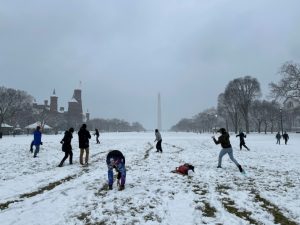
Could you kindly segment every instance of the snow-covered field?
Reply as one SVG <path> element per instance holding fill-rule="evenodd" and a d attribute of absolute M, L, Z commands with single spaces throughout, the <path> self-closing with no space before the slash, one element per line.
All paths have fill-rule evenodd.
<path fill-rule="evenodd" d="M 40 153 L 37 159 L 28 151 L 32 136 L 3 137 L 0 141 L 0 224 L 28 225 L 99 224 L 168 224 L 172 225 L 207 224 L 226 224 L 230 225 L 241 224 L 300 224 L 300 134 L 291 134 L 288 145 L 276 145 L 275 135 L 251 134 L 247 136 L 246 143 L 252 151 L 240 151 L 238 147 L 239 140 L 233 134 L 230 139 L 234 147 L 234 155 L 238 162 L 244 166 L 247 175 L 242 175 L 226 155 L 223 159 L 223 169 L 216 169 L 220 146 L 216 146 L 211 139 L 211 134 L 176 133 L 163 133 L 163 154 L 155 153 L 154 133 L 105 133 L 100 136 L 101 144 L 96 146 L 94 136 L 91 142 L 90 166 L 86 167 L 79 166 L 79 151 L 77 134 L 73 138 L 74 165 L 69 165 L 67 160 L 63 168 L 56 167 L 63 157 L 60 142 L 62 135 L 44 135 Z M 107 191 L 107 167 L 105 163 L 106 154 L 113 149 L 120 149 L 126 157 L 127 179 L 124 191 L 117 191 L 116 183 L 112 191 Z M 169 172 L 186 161 L 195 166 L 195 175 L 190 178 Z"/>

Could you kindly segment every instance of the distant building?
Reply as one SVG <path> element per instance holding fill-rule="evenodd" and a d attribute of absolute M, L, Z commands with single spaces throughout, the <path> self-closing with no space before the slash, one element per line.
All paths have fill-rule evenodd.
<path fill-rule="evenodd" d="M 65 112 L 64 107 L 58 107 L 58 97 L 54 88 L 53 93 L 50 97 L 50 105 L 48 105 L 48 100 L 45 100 L 43 106 L 36 103 L 33 104 L 33 108 L 36 114 L 44 117 L 39 120 L 44 120 L 53 127 L 57 129 L 65 129 L 71 126 L 75 128 L 79 128 L 79 127 L 84 121 L 84 117 L 82 103 L 82 89 L 75 89 L 72 98 L 68 103 L 68 110 Z M 89 119 L 90 115 L 87 111 L 86 118 Z M 59 112 L 58 109 L 59 108 Z"/>
<path fill-rule="evenodd" d="M 300 100 L 290 98 L 283 102 L 283 113 L 285 110 L 286 114 L 285 116 L 284 114 L 285 119 L 284 124 L 285 124 L 284 128 L 288 128 L 288 130 L 295 132 L 300 132 Z"/>

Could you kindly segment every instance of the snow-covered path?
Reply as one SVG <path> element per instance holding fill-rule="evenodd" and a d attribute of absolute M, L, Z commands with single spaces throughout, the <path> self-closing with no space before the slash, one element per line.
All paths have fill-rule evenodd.
<path fill-rule="evenodd" d="M 300 224 L 300 153 L 298 149 L 300 145 L 300 134 L 291 134 L 291 139 L 288 145 L 275 145 L 274 135 L 252 134 L 248 135 L 246 142 L 252 151 L 239 151 L 238 146 L 238 139 L 232 134 L 231 141 L 234 147 L 234 155 L 238 162 L 243 165 L 247 172 L 246 176 L 239 173 L 237 169 L 226 155 L 223 159 L 223 169 L 216 168 L 220 146 L 216 146 L 211 139 L 211 134 L 176 133 L 162 133 L 164 154 L 156 153 L 153 133 L 109 133 L 100 135 L 101 144 L 96 146 L 94 138 L 91 142 L 91 155 L 89 167 L 80 167 L 78 162 L 79 154 L 76 134 L 73 141 L 74 164 L 69 166 L 67 160 L 64 167 L 58 169 L 57 165 L 63 157 L 60 142 L 62 135 L 43 135 L 44 144 L 41 149 L 39 157 L 34 159 L 29 151 L 31 136 L 5 137 L 0 140 L 0 224 L 111 224 L 219 224 Z M 125 191 L 118 192 L 116 185 L 112 191 L 107 191 L 107 168 L 105 162 L 106 154 L 113 149 L 120 149 L 126 157 L 127 178 Z M 184 162 L 189 162 L 195 166 L 195 175 L 191 178 L 181 176 L 169 172 Z"/>

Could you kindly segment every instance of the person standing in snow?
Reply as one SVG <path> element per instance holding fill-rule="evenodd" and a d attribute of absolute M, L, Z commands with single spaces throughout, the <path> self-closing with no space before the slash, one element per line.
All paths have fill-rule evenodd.
<path fill-rule="evenodd" d="M 241 151 L 243 146 L 249 151 L 251 150 L 246 146 L 245 141 L 246 136 L 241 130 L 240 133 L 237 135 L 235 136 L 240 138 L 240 149 Z"/>
<path fill-rule="evenodd" d="M 99 138 L 100 134 L 99 135 L 99 131 L 96 127 L 94 135 L 96 136 L 96 143 L 99 144 L 100 144 Z"/>
<path fill-rule="evenodd" d="M 33 134 L 34 136 L 33 144 L 35 147 L 34 156 L 33 156 L 34 158 L 37 157 L 38 152 L 39 154 L 40 145 L 42 145 L 42 140 L 41 142 L 42 134 L 40 130 L 42 128 L 39 126 L 37 126 L 36 129 Z"/>
<path fill-rule="evenodd" d="M 72 164 L 73 164 L 72 162 L 73 154 L 72 150 L 71 141 L 73 137 L 74 128 L 70 128 L 69 130 L 65 131 L 64 137 L 63 138 L 60 143 L 62 144 L 62 151 L 65 152 L 65 156 L 64 157 L 58 166 L 58 167 L 62 167 L 65 160 L 69 157 L 69 163 Z"/>
<path fill-rule="evenodd" d="M 220 135 L 217 141 L 214 136 L 212 138 L 216 145 L 221 144 L 222 148 L 219 155 L 218 166 L 217 168 L 223 168 L 221 167 L 222 161 L 222 159 L 225 154 L 228 154 L 230 158 L 235 164 L 238 168 L 241 173 L 245 172 L 244 171 L 242 168 L 242 167 L 236 160 L 233 156 L 233 150 L 231 144 L 230 145 L 229 135 L 226 130 L 225 128 L 221 128 L 216 132 L 220 132 L 221 133 L 221 137 Z"/>
<path fill-rule="evenodd" d="M 86 124 L 82 124 L 82 125 L 78 133 L 79 140 L 80 156 L 80 164 L 83 165 L 83 156 L 85 150 L 85 165 L 88 165 L 89 155 L 89 140 L 91 137 L 90 132 L 85 128 L 87 128 Z"/>
<path fill-rule="evenodd" d="M 162 142 L 162 138 L 160 133 L 158 129 L 155 129 L 155 133 L 156 139 L 153 141 L 155 142 L 157 141 L 156 147 L 157 151 L 155 152 L 161 152 L 162 154 L 162 148 L 161 144 Z"/>
<path fill-rule="evenodd" d="M 108 180 L 109 190 L 112 190 L 113 188 L 113 179 L 114 175 L 113 170 L 114 168 L 118 172 L 117 179 L 117 184 L 119 187 L 119 191 L 124 190 L 125 186 L 126 177 L 125 158 L 121 151 L 117 150 L 113 150 L 109 152 L 106 158 L 106 162 L 108 167 Z"/>
<path fill-rule="evenodd" d="M 278 144 L 280 145 L 280 142 L 281 136 L 279 131 L 276 135 L 277 142 L 275 143 Z"/>
<path fill-rule="evenodd" d="M 286 146 L 289 138 L 289 136 L 286 131 L 285 132 L 282 136 L 285 141 L 285 144 Z"/>

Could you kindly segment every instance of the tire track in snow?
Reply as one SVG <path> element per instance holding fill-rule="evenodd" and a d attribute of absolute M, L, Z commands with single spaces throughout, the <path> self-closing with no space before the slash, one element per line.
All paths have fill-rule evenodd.
<path fill-rule="evenodd" d="M 72 180 L 76 178 L 78 178 L 85 174 L 89 172 L 89 168 L 87 167 L 83 167 L 83 169 L 77 174 L 70 175 L 57 181 L 53 182 L 50 183 L 42 187 L 35 191 L 22 194 L 16 199 L 14 200 L 10 200 L 3 203 L 0 203 L 0 209 L 1 211 L 6 209 L 9 208 L 10 205 L 14 203 L 18 203 L 23 201 L 27 199 L 38 195 L 43 194 L 55 188 L 60 185 Z M 104 152 L 100 152 L 93 155 L 92 154 L 92 158 L 94 158 L 103 153 L 106 153 L 106 151 Z M 102 158 L 97 158 L 99 159 L 91 160 L 93 164 L 99 162 L 101 159 Z"/>

